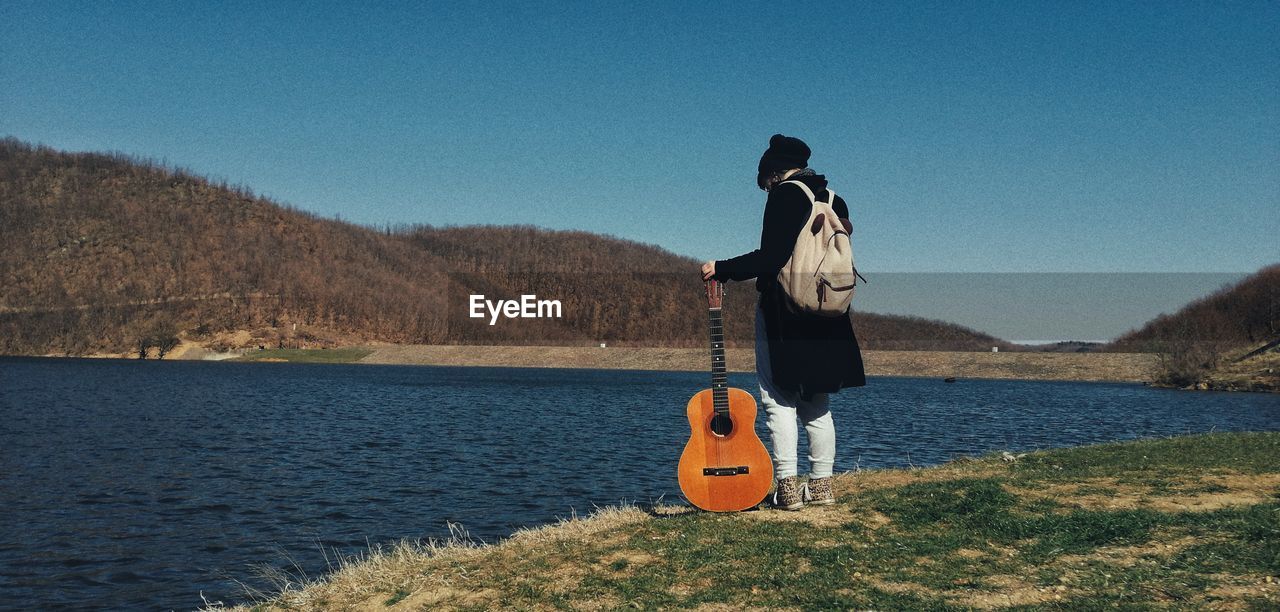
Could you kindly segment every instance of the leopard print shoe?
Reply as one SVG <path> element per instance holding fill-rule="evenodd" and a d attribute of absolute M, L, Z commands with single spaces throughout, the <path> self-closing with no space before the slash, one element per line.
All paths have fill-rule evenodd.
<path fill-rule="evenodd" d="M 773 507 L 784 510 L 793 511 L 801 509 L 804 505 L 798 477 L 794 476 L 778 479 L 776 488 L 772 500 Z"/>
<path fill-rule="evenodd" d="M 835 500 L 830 477 L 823 478 L 812 478 L 805 484 L 804 491 L 804 502 L 813 505 L 828 505 L 833 504 Z"/>

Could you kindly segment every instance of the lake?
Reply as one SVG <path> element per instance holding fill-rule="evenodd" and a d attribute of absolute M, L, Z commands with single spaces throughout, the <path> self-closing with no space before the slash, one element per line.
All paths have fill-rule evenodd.
<path fill-rule="evenodd" d="M 680 501 L 674 469 L 689 433 L 683 410 L 690 396 L 709 385 L 706 373 L 538 369 L 0 358 L 0 608 L 192 609 L 208 601 L 241 602 L 247 595 L 238 582 L 269 589 L 256 568 L 264 564 L 317 576 L 335 556 L 406 538 L 447 538 L 450 522 L 464 526 L 474 538 L 490 541 L 601 505 Z M 960 456 L 1210 431 L 1280 429 L 1280 395 L 1179 392 L 1126 384 L 969 380 L 948 384 L 933 379 L 871 378 L 867 387 L 845 391 L 832 398 L 839 446 L 836 470 L 933 465 Z M 730 384 L 755 392 L 753 374 L 730 374 Z"/>

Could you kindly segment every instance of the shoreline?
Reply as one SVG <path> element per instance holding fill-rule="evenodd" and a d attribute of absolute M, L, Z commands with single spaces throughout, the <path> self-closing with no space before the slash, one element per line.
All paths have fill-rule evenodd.
<path fill-rule="evenodd" d="M 1002 353 L 935 351 L 886 351 L 864 350 L 862 354 L 867 376 L 1032 380 L 1141 383 L 1149 380 L 1156 363 L 1155 355 L 1136 353 Z M 367 347 L 373 352 L 355 362 L 368 364 L 619 369 L 673 371 L 705 371 L 709 369 L 709 357 L 706 348 L 617 347 L 550 347 L 471 345 L 388 345 Z M 755 371 L 754 350 L 747 348 L 726 348 L 726 370 L 741 373 Z"/>
<path fill-rule="evenodd" d="M 579 369 L 607 369 L 698 372 L 709 370 L 709 354 L 706 348 L 541 346 L 505 345 L 432 345 L 358 344 L 331 348 L 212 351 L 192 342 L 185 342 L 166 357 L 166 361 L 231 360 L 241 362 L 277 362 L 476 367 L 521 367 Z M 1142 383 L 1152 380 L 1158 358 L 1151 353 L 964 352 L 950 351 L 863 350 L 862 354 L 867 376 L 975 379 Z M 726 348 L 725 353 L 728 372 L 750 373 L 755 371 L 754 351 L 750 348 Z M 96 354 L 83 357 L 134 359 L 128 354 Z"/>

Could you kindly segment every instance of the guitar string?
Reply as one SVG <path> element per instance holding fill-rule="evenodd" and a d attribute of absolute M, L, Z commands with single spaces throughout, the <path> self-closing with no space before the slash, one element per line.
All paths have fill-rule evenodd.
<path fill-rule="evenodd" d="M 721 345 L 723 345 L 723 329 L 722 310 L 718 312 L 714 309 L 709 309 L 709 327 L 711 344 L 712 372 L 712 385 L 713 421 L 720 416 L 717 398 L 718 391 L 717 386 L 721 378 L 728 378 L 717 371 L 717 335 L 719 335 Z M 712 437 L 715 451 L 716 467 L 724 467 L 722 452 L 723 446 L 723 437 L 716 434 L 713 428 Z M 728 412 L 728 394 L 726 389 L 724 393 L 725 412 Z M 722 315 L 717 318 L 717 314 Z"/>

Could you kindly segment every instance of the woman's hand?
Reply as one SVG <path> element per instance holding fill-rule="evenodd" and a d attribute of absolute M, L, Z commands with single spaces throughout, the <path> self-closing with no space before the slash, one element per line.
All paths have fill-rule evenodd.
<path fill-rule="evenodd" d="M 714 276 L 715 272 L 715 261 L 708 261 L 702 265 L 701 269 L 703 278 L 704 281 L 709 280 Z"/>

